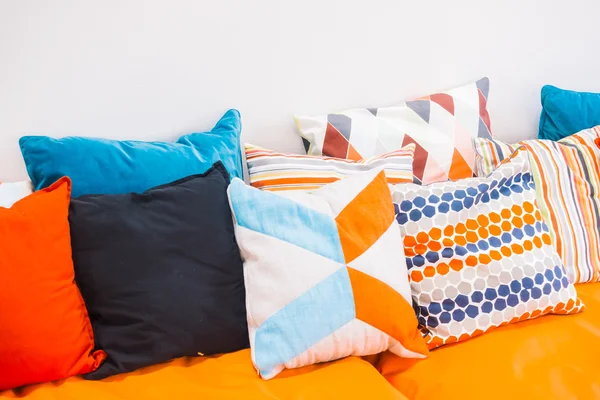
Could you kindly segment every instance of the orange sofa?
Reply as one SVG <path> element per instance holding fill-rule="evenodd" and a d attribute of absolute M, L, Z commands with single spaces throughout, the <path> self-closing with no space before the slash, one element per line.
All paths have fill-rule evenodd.
<path fill-rule="evenodd" d="M 363 359 L 351 357 L 338 361 L 286 371 L 272 380 L 264 381 L 257 377 L 251 363 L 249 350 L 217 356 L 192 359 L 181 359 L 100 381 L 86 381 L 80 378 L 72 378 L 57 382 L 36 385 L 0 393 L 0 399 L 25 398 L 33 400 L 94 399 L 118 400 L 131 399 L 331 399 L 335 398 L 402 399 L 600 399 L 600 283 L 577 285 L 579 296 L 588 306 L 583 313 L 571 316 L 548 316 L 503 327 L 466 342 L 443 347 L 432 352 L 427 360 L 419 361 L 402 360 L 388 353 Z"/>

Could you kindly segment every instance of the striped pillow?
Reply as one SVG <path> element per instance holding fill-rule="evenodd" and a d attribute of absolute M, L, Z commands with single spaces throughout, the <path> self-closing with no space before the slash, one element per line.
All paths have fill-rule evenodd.
<path fill-rule="evenodd" d="M 600 168 L 598 164 L 600 157 L 600 150 L 596 144 L 600 137 L 600 126 L 585 130 L 556 142 L 548 140 L 526 140 L 512 146 L 498 141 L 478 138 L 473 141 L 476 154 L 476 171 L 479 176 L 487 176 L 503 160 L 512 154 L 517 147 L 522 146 L 528 148 L 537 191 L 537 200 L 544 219 L 549 227 L 553 242 L 566 268 L 570 281 L 575 283 L 594 282 L 600 281 Z"/>
<path fill-rule="evenodd" d="M 329 157 L 286 154 L 264 149 L 250 144 L 245 144 L 245 150 L 251 186 L 267 191 L 298 190 L 309 192 L 323 186 L 354 174 L 380 168 L 384 169 L 388 183 L 392 184 L 420 182 L 413 177 L 413 170 L 412 165 L 416 145 L 412 144 L 397 150 L 379 156 L 357 161 Z"/>

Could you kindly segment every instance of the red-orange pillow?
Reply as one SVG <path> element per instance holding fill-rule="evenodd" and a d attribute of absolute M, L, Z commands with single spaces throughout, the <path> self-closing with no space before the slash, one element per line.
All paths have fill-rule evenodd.
<path fill-rule="evenodd" d="M 94 351 L 93 333 L 84 302 L 74 281 L 74 269 L 72 260 L 68 216 L 71 186 L 70 180 L 65 177 L 46 188 L 22 199 L 9 208 L 0 207 L 0 390 L 12 388 L 27 384 L 54 380 L 92 371 L 106 358 L 103 351 Z"/>

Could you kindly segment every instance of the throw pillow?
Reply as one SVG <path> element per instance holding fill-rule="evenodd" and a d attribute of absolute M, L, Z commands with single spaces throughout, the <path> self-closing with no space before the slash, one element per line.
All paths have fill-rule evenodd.
<path fill-rule="evenodd" d="M 397 206 L 397 219 L 403 234 L 412 291 L 416 299 L 419 319 L 430 349 L 474 337 L 500 326 L 550 313 L 559 314 L 571 314 L 580 311 L 583 307 L 556 251 L 551 244 L 551 239 L 536 203 L 536 194 L 527 154 L 524 148 L 486 178 L 472 178 L 459 181 L 420 186 L 409 184 L 395 186 L 393 196 Z"/>
<path fill-rule="evenodd" d="M 67 137 L 58 139 L 42 136 L 25 136 L 20 139 L 20 145 L 28 173 L 36 191 L 47 186 L 61 176 L 69 176 L 73 183 L 72 197 L 76 197 L 87 194 L 124 194 L 132 192 L 140 193 L 155 186 L 168 183 L 193 174 L 203 173 L 217 161 L 221 160 L 231 175 L 237 177 L 243 176 L 239 138 L 241 131 L 240 113 L 235 110 L 229 110 L 210 132 L 194 133 L 180 137 L 176 143 L 132 141 L 124 141 L 78 137 Z"/>
<path fill-rule="evenodd" d="M 247 186 L 240 180 L 234 178 L 228 192 L 236 226 L 236 236 L 244 261 L 244 274 L 247 296 L 248 321 L 253 363 L 264 380 L 272 378 L 285 368 L 294 368 L 353 355 L 367 355 L 389 350 L 402 357 L 423 358 L 428 352 L 418 328 L 412 303 L 403 251 L 398 245 L 401 238 L 394 216 L 390 191 L 383 171 L 370 171 L 324 186 L 311 194 L 291 191 L 276 194 Z"/>
<path fill-rule="evenodd" d="M 92 371 L 99 366 L 105 357 L 103 351 L 94 351 L 94 337 L 84 302 L 75 283 L 69 231 L 68 216 L 70 192 L 70 180 L 63 178 L 47 188 L 24 198 L 9 208 L 0 208 L 0 294 L 0 391 L 28 384 L 55 380 Z"/>
<path fill-rule="evenodd" d="M 320 155 L 357 160 L 380 155 L 395 150 L 412 143 L 416 146 L 413 170 L 416 177 L 424 184 L 433 182 L 459 179 L 473 176 L 475 156 L 471 145 L 472 137 L 491 137 L 490 120 L 487 108 L 487 101 L 489 89 L 489 78 L 484 78 L 474 83 L 441 93 L 437 93 L 393 107 L 355 109 L 315 117 L 295 116 L 296 124 L 309 155 Z"/>
<path fill-rule="evenodd" d="M 479 176 L 485 176 L 492 172 L 500 162 L 511 155 L 519 145 L 527 148 L 536 188 L 538 204 L 545 222 L 549 227 L 552 241 L 566 268 L 570 281 L 574 283 L 595 282 L 600 280 L 600 169 L 598 165 L 600 150 L 596 144 L 600 137 L 600 127 L 585 130 L 557 142 L 546 140 L 528 140 L 512 145 L 493 140 L 481 139 L 475 140 L 474 145 L 477 156 L 477 168 Z"/>
<path fill-rule="evenodd" d="M 4 183 L 0 182 L 0 207 L 10 208 L 15 202 L 31 194 L 32 192 L 32 183 L 29 181 L 23 181 L 19 182 L 6 182 Z"/>
<path fill-rule="evenodd" d="M 88 379 L 99 379 L 169 360 L 177 357 L 229 352 L 248 347 L 242 263 L 236 242 L 226 192 L 230 177 L 220 162 L 201 175 L 195 175 L 137 194 L 107 195 L 90 195 L 71 200 L 70 219 L 76 278 L 88 308 L 96 339 L 96 346 L 107 353 L 107 359 L 98 370 L 84 376 Z"/>
<path fill-rule="evenodd" d="M 582 130 L 591 128 L 600 124 L 600 93 L 590 93 L 573 91 L 560 89 L 551 85 L 547 85 L 542 88 L 541 93 L 542 110 L 540 118 L 538 138 L 541 139 L 558 140 Z"/>
<path fill-rule="evenodd" d="M 264 190 L 272 191 L 293 190 L 312 191 L 322 186 L 352 175 L 374 169 L 384 169 L 389 184 L 413 182 L 412 165 L 415 147 L 413 144 L 398 150 L 365 160 L 357 161 L 327 157 L 286 154 L 260 148 L 246 143 L 245 150 L 250 182 L 251 186 Z"/>

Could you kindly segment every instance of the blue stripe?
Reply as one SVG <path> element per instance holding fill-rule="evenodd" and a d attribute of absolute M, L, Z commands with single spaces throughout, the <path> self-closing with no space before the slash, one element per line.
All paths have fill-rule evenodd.
<path fill-rule="evenodd" d="M 568 287 L 569 281 L 563 266 L 555 266 L 551 269 L 547 269 L 543 273 L 527 276 L 520 280 L 514 280 L 504 283 L 500 282 L 496 287 L 490 286 L 481 291 L 475 290 L 466 294 L 460 294 L 453 298 L 447 298 L 441 302 L 431 302 L 426 306 L 422 305 L 418 306 L 419 322 L 423 325 L 432 328 L 436 328 L 441 325 L 449 324 L 453 321 L 460 323 L 466 319 L 478 319 L 481 315 L 503 310 L 507 308 L 516 308 L 519 304 L 526 303 L 531 299 L 539 300 L 540 298 L 550 296 L 552 292 L 560 292 Z"/>
<path fill-rule="evenodd" d="M 258 328 L 255 335 L 254 344 L 255 363 L 261 372 L 262 376 L 269 376 L 274 368 L 293 359 L 356 317 L 354 299 L 347 267 L 343 267 L 317 284 L 273 315 Z"/>
<path fill-rule="evenodd" d="M 335 220 L 329 216 L 276 194 L 264 191 L 248 186 L 238 179 L 234 179 L 229 186 L 228 193 L 233 212 L 238 225 L 257 232 L 277 238 L 340 263 L 345 264 L 340 238 Z"/>
<path fill-rule="evenodd" d="M 422 191 L 423 195 L 418 196 L 411 200 L 405 199 L 398 204 L 396 218 L 400 225 L 404 225 L 409 221 L 417 222 L 425 218 L 433 218 L 439 214 L 447 214 L 460 212 L 464 210 L 477 209 L 479 205 L 498 201 L 506 197 L 510 198 L 513 193 L 534 192 L 535 188 L 532 177 L 530 173 L 519 173 L 507 178 L 480 183 L 476 186 L 471 186 L 466 188 L 446 189 L 441 196 L 433 195 L 427 187 Z"/>

